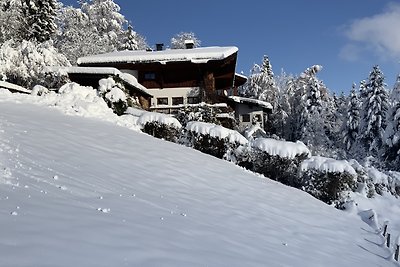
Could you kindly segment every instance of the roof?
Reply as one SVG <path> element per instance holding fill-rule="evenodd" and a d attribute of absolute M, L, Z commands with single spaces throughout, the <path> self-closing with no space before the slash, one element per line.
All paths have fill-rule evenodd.
<path fill-rule="evenodd" d="M 247 76 L 237 73 L 235 73 L 235 75 L 234 86 L 238 87 L 244 85 L 247 81 L 248 80 Z"/>
<path fill-rule="evenodd" d="M 73 66 L 75 67 L 49 67 L 50 70 L 64 72 L 68 74 L 89 74 L 112 75 L 117 76 L 120 78 L 126 83 L 136 88 L 146 94 L 150 96 L 152 96 L 152 94 L 148 91 L 149 90 L 137 81 L 136 77 L 128 73 L 121 72 L 121 71 L 115 68 L 111 67 L 79 67 Z"/>
<path fill-rule="evenodd" d="M 0 88 L 4 88 L 9 90 L 13 92 L 27 93 L 30 94 L 31 92 L 32 91 L 25 88 L 15 84 L 4 81 L 0 81 Z"/>
<path fill-rule="evenodd" d="M 90 56 L 82 57 L 77 60 L 78 65 L 98 63 L 150 63 L 157 62 L 161 63 L 185 61 L 189 61 L 196 64 L 205 63 L 211 60 L 221 60 L 230 56 L 238 51 L 237 47 L 231 46 L 233 47 L 204 47 L 189 49 L 171 49 L 159 51 L 131 50 L 118 51 L 114 52 Z"/>
<path fill-rule="evenodd" d="M 235 96 L 229 96 L 229 99 L 233 100 L 234 102 L 239 103 L 254 104 L 267 109 L 273 109 L 272 105 L 268 102 L 255 99 L 243 97 Z"/>

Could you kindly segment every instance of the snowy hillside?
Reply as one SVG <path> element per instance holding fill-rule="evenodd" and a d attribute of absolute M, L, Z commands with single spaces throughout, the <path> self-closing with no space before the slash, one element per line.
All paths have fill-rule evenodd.
<path fill-rule="evenodd" d="M 98 119 L 64 115 L 57 109 L 26 103 L 33 102 L 31 96 L 17 96 L 0 93 L 0 266 L 294 266 L 400 266 L 387 259 L 392 252 L 380 245 L 382 238 L 355 213 L 347 213 L 326 205 L 305 193 L 257 176 L 234 165 L 188 148 L 153 138 L 131 129 Z M 393 211 L 399 213 L 399 206 L 394 206 Z"/>

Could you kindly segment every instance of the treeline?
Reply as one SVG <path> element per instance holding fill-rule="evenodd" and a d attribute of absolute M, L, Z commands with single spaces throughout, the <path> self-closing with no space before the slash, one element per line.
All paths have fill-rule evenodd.
<path fill-rule="evenodd" d="M 275 77 L 269 59 L 265 56 L 261 66 L 255 65 L 247 82 L 240 90 L 240 94 L 244 96 L 270 102 L 273 106 L 274 110 L 267 123 L 268 134 L 273 137 L 290 141 L 302 141 L 312 150 L 313 154 L 343 159 L 350 159 L 354 158 L 360 161 L 367 159 L 373 162 L 378 166 L 400 171 L 400 74 L 394 87 L 389 89 L 386 84 L 384 75 L 378 66 L 374 66 L 368 76 L 357 85 L 353 84 L 349 96 L 332 94 L 322 81 L 318 79 L 317 74 L 323 67 L 317 65 L 310 67 L 298 76 L 282 73 Z"/>

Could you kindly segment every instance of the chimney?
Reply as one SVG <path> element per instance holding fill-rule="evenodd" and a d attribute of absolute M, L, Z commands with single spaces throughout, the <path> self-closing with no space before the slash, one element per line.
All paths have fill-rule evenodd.
<path fill-rule="evenodd" d="M 186 49 L 193 49 L 194 47 L 194 41 L 190 39 L 191 40 L 186 40 L 184 41 Z"/>
<path fill-rule="evenodd" d="M 157 43 L 156 46 L 156 51 L 162 51 L 163 49 L 164 44 L 162 43 Z"/>

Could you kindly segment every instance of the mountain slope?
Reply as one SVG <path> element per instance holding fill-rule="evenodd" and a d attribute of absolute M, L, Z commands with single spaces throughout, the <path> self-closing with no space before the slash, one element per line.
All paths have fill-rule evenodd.
<path fill-rule="evenodd" d="M 54 109 L 5 101 L 0 104 L 0 246 L 0 266 L 398 266 L 385 259 L 390 252 L 375 244 L 383 241 L 357 216 L 339 211 L 318 201 L 304 193 L 247 172 L 234 165 L 187 148 L 150 137 L 140 133 L 99 120 L 67 116 Z"/>

